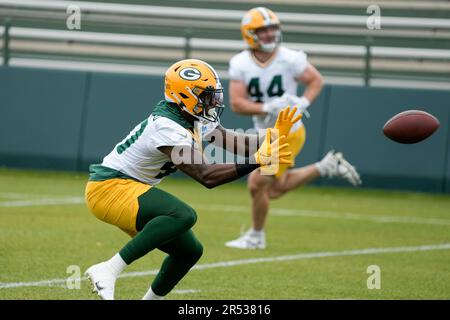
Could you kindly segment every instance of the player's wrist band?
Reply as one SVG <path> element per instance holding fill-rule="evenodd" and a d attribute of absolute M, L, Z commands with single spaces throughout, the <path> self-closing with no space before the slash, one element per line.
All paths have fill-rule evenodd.
<path fill-rule="evenodd" d="M 254 164 L 246 163 L 244 164 L 237 164 L 235 165 L 236 167 L 237 176 L 240 177 L 244 176 L 248 174 L 254 170 L 260 167 L 260 165 L 258 164 Z M 248 162 L 248 159 L 246 159 L 247 161 L 245 162 Z"/>
<path fill-rule="evenodd" d="M 311 102 L 304 96 L 300 97 L 300 98 L 302 101 L 304 107 L 306 108 L 310 106 Z"/>

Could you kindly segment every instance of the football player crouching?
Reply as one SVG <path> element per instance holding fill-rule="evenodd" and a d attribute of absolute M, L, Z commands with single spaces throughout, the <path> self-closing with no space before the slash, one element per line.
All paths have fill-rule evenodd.
<path fill-rule="evenodd" d="M 242 135 L 226 129 L 220 125 L 219 118 L 223 108 L 223 90 L 218 74 L 209 64 L 200 60 L 190 59 L 176 62 L 165 73 L 165 98 L 156 105 L 150 115 L 139 124 L 105 156 L 101 164 L 90 165 L 90 176 L 84 193 L 88 208 L 100 220 L 118 227 L 132 237 L 113 257 L 90 267 L 85 273 L 102 299 L 113 300 L 116 279 L 125 267 L 155 249 L 164 251 L 167 255 L 143 299 L 161 299 L 169 293 L 201 257 L 204 248 L 191 229 L 198 218 L 194 208 L 157 186 L 160 181 L 178 169 L 208 188 L 212 188 L 237 179 L 259 168 L 265 174 L 275 174 L 280 164 L 291 164 L 291 156 L 285 137 L 301 116 L 294 116 L 295 109 L 286 108 L 282 110 L 273 130 L 267 129 L 265 136 L 260 138 L 250 135 Z M 225 147 L 231 146 L 228 151 L 248 157 L 244 163 L 218 164 L 207 164 L 202 153 L 202 139 L 195 127 L 196 121 L 207 127 L 210 133 L 223 137 L 212 142 Z M 229 141 L 243 141 L 238 147 Z M 252 145 L 251 141 L 258 142 Z"/>

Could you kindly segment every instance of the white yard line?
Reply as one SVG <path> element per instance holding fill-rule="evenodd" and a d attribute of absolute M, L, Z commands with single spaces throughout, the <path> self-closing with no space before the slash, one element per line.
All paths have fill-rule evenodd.
<path fill-rule="evenodd" d="M 20 193 L 14 193 L 0 192 L 0 196 L 1 198 L 12 199 L 22 199 L 32 197 L 32 195 Z"/>
<path fill-rule="evenodd" d="M 285 261 L 302 260 L 330 257 L 357 256 L 390 253 L 404 253 L 439 250 L 446 250 L 450 249 L 450 243 L 443 244 L 439 244 L 416 246 L 411 246 L 380 248 L 371 248 L 351 250 L 324 252 L 301 253 L 292 255 L 276 256 L 227 261 L 223 261 L 212 263 L 201 264 L 193 267 L 192 270 L 203 270 L 207 269 L 232 267 L 240 265 L 254 264 Z M 33 282 L 20 282 L 0 283 L 0 289 L 24 287 L 35 287 L 60 286 L 66 284 L 66 279 L 51 279 L 49 280 L 45 280 Z M 147 271 L 123 273 L 118 277 L 125 278 L 139 277 L 157 274 L 158 270 L 151 270 Z M 80 280 L 85 281 L 85 276 Z"/>
<path fill-rule="evenodd" d="M 25 200 L 1 201 L 0 203 L 0 207 L 18 207 L 39 206 L 55 205 L 68 204 L 80 204 L 85 202 L 84 198 L 80 197 L 60 197 L 58 198 L 55 197 L 51 198 L 27 199 Z"/>
<path fill-rule="evenodd" d="M 407 216 L 387 216 L 371 215 L 355 213 L 345 212 L 341 213 L 328 211 L 319 211 L 301 210 L 279 209 L 274 209 L 274 212 L 272 214 L 280 216 L 301 216 L 310 217 L 331 218 L 342 219 L 359 220 L 363 220 L 384 223 L 396 222 L 401 223 L 431 224 L 438 225 L 450 225 L 450 219 L 428 218 L 417 217 Z"/>
<path fill-rule="evenodd" d="M 176 290 L 171 291 L 171 293 L 178 294 L 189 294 L 194 293 L 201 292 L 201 290 L 193 289 L 178 289 L 180 290 L 174 289 Z"/>
<path fill-rule="evenodd" d="M 373 215 L 357 213 L 313 210 L 292 209 L 278 208 L 270 208 L 270 214 L 274 216 L 297 216 L 302 217 L 325 218 L 368 221 L 380 223 L 407 223 L 418 224 L 441 225 L 450 226 L 450 219 L 416 217 L 408 216 L 399 216 Z M 17 207 L 40 206 L 71 204 L 85 204 L 85 197 L 54 197 L 47 197 L 7 201 L 0 201 L 0 207 Z M 242 212 L 244 213 L 250 211 L 249 207 L 244 206 L 214 205 L 207 205 L 192 203 L 193 207 L 198 209 L 234 212 Z M 21 194 L 10 194 L 17 197 Z"/>
<path fill-rule="evenodd" d="M 362 214 L 358 213 L 311 210 L 292 209 L 274 208 L 270 208 L 270 215 L 279 216 L 298 216 L 302 217 L 325 218 L 345 219 L 352 220 L 360 220 L 384 223 L 411 223 L 420 224 L 443 225 L 450 225 L 450 219 L 431 218 L 427 218 L 407 216 L 390 216 Z M 250 208 L 245 206 L 211 205 L 192 205 L 196 208 L 200 208 L 206 210 L 212 210 L 234 212 L 249 212 Z"/>

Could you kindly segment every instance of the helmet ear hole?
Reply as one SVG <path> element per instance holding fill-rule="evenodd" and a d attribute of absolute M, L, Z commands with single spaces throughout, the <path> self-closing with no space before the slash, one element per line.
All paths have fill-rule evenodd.
<path fill-rule="evenodd" d="M 181 92 L 179 92 L 179 95 L 185 99 L 188 99 L 188 96 Z"/>

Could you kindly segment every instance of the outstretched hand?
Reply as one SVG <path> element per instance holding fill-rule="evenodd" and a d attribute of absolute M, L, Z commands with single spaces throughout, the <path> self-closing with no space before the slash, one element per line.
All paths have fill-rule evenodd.
<path fill-rule="evenodd" d="M 294 118 L 295 115 L 297 111 L 297 107 L 290 108 L 292 107 L 288 106 L 280 111 L 274 127 L 274 129 L 278 131 L 278 136 L 283 136 L 287 137 L 293 125 L 302 118 L 302 114 L 300 114 Z"/>
<path fill-rule="evenodd" d="M 266 131 L 266 135 L 263 143 L 258 150 L 254 155 L 256 161 L 260 166 L 262 176 L 263 175 L 275 175 L 278 171 L 280 164 L 292 164 L 291 154 L 293 154 L 289 150 L 289 145 L 286 141 L 286 137 L 284 135 L 277 138 L 272 142 L 272 129 L 268 128 Z"/>

